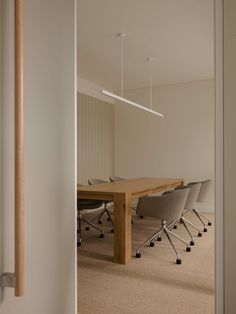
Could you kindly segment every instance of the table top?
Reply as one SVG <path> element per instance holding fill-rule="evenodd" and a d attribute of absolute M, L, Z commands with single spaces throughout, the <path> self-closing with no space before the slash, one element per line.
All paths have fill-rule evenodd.
<path fill-rule="evenodd" d="M 147 195 L 173 187 L 180 185 L 184 183 L 184 179 L 180 178 L 181 179 L 159 178 L 143 177 L 145 178 L 141 178 L 122 180 L 119 181 L 93 185 L 86 185 L 78 186 L 77 190 L 78 194 L 78 197 L 83 197 L 90 194 L 105 195 L 113 195 L 117 193 L 127 193 L 132 196 L 136 196 Z"/>

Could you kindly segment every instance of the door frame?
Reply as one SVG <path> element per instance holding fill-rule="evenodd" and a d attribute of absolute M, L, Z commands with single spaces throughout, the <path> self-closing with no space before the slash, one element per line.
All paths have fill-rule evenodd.
<path fill-rule="evenodd" d="M 224 142 L 223 138 L 224 136 L 224 103 L 223 92 L 224 88 L 223 79 L 223 0 L 214 0 L 214 48 L 215 62 L 214 66 L 215 72 L 215 211 L 216 215 L 215 224 L 215 314 L 224 314 Z M 75 0 L 75 9 L 77 6 L 77 0 Z M 76 10 L 75 14 L 77 22 L 77 8 Z"/>
<path fill-rule="evenodd" d="M 223 0 L 214 0 L 214 22 L 215 53 L 214 51 L 215 57 L 215 209 L 216 213 L 215 230 L 215 314 L 224 314 L 224 102 L 223 91 L 224 87 L 223 80 Z"/>

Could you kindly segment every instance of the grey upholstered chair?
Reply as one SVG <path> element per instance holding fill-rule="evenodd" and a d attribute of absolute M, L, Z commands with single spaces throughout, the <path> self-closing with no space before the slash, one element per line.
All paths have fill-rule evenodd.
<path fill-rule="evenodd" d="M 111 182 L 124 181 L 127 179 L 117 176 L 112 176 L 109 178 Z M 138 199 L 134 199 L 133 201 L 132 199 L 131 208 L 135 213 L 136 214 L 137 209 L 137 205 Z M 131 220 L 132 225 L 133 224 L 133 220 Z M 142 216 L 141 218 L 143 218 Z"/>
<path fill-rule="evenodd" d="M 102 179 L 96 178 L 92 178 L 88 180 L 88 182 L 90 185 L 101 184 L 108 183 L 110 182 Z"/>
<path fill-rule="evenodd" d="M 117 176 L 112 176 L 109 178 L 111 182 L 122 181 L 127 179 Z"/>
<path fill-rule="evenodd" d="M 211 183 L 211 180 L 209 179 L 207 180 L 199 182 L 201 183 L 201 187 L 198 197 L 197 202 L 204 202 L 207 195 L 208 194 Z"/>
<path fill-rule="evenodd" d="M 181 265 L 182 261 L 178 252 L 174 245 L 170 236 L 172 236 L 184 243 L 186 246 L 186 251 L 190 252 L 191 250 L 189 243 L 177 235 L 169 229 L 169 226 L 180 219 L 182 215 L 184 206 L 186 202 L 190 190 L 187 186 L 183 189 L 177 190 L 172 190 L 162 194 L 163 195 L 148 196 L 140 198 L 138 203 L 137 210 L 138 215 L 148 216 L 151 217 L 158 218 L 162 220 L 162 224 L 161 228 L 157 231 L 136 249 L 136 257 L 139 258 L 141 257 L 140 249 L 148 243 L 150 243 L 150 246 L 154 246 L 153 239 L 159 235 L 165 233 L 171 245 L 177 256 L 176 263 Z"/>
<path fill-rule="evenodd" d="M 211 183 L 211 180 L 206 180 L 201 182 L 201 186 L 197 200 L 197 202 L 203 203 L 206 199 L 207 194 L 208 194 Z M 206 220 L 208 226 L 211 226 L 212 224 L 208 217 L 207 217 L 200 211 L 196 209 L 195 208 L 195 213 L 204 226 L 206 225 L 202 219 L 202 218 Z"/>
<path fill-rule="evenodd" d="M 77 199 L 77 246 L 81 246 L 82 238 L 82 222 L 94 228 L 100 232 L 100 238 L 104 238 L 104 231 L 93 223 L 84 218 L 83 215 L 87 214 L 91 214 L 100 212 L 104 210 L 104 202 L 99 200 L 98 200 L 97 200 Z M 88 226 L 86 226 L 86 230 L 90 230 Z"/>
<path fill-rule="evenodd" d="M 105 201 L 104 199 L 105 208 L 104 209 L 98 217 L 98 223 L 100 224 L 102 223 L 101 219 L 104 214 L 108 215 L 107 216 L 107 221 L 110 221 L 112 225 L 112 229 L 109 231 L 112 233 L 114 233 L 114 225 L 113 221 L 111 217 L 112 213 L 110 210 L 114 208 L 114 203 L 109 201 Z M 102 179 L 92 178 L 88 180 L 89 185 L 93 185 L 100 184 L 108 183 L 110 182 Z"/>
<path fill-rule="evenodd" d="M 186 219 L 186 215 L 187 215 L 191 212 L 193 212 L 198 218 L 203 225 L 204 228 L 203 229 L 204 232 L 207 232 L 207 227 L 206 225 L 200 216 L 199 211 L 195 209 L 195 205 L 198 200 L 200 193 L 202 185 L 202 182 L 192 182 L 187 185 L 187 186 L 191 188 L 191 190 L 185 206 L 185 210 L 186 210 L 183 216 L 183 221 L 187 222 L 189 224 L 198 231 L 198 236 L 202 237 L 202 230 L 194 224 L 190 222 L 190 221 Z"/>
<path fill-rule="evenodd" d="M 196 245 L 195 244 L 194 237 L 192 233 L 190 231 L 187 225 L 191 225 L 192 227 L 198 231 L 198 236 L 201 237 L 202 235 L 202 230 L 197 226 L 187 219 L 185 216 L 193 210 L 194 206 L 195 203 L 198 197 L 201 185 L 201 183 L 195 182 L 193 183 L 191 183 L 185 186 L 179 186 L 174 189 L 177 190 L 185 189 L 186 187 L 189 188 L 189 193 L 185 203 L 183 213 L 181 219 L 178 221 L 182 223 L 184 223 L 183 224 L 189 235 L 191 239 L 190 244 L 192 246 Z M 174 229 L 177 229 L 177 221 L 174 225 Z"/>

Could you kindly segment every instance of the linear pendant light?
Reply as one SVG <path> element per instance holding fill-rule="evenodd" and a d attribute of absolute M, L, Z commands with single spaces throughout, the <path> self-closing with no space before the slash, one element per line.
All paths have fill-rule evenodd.
<path fill-rule="evenodd" d="M 160 113 L 153 110 L 152 109 L 152 89 L 151 70 L 151 64 L 152 58 L 148 58 L 147 60 L 150 61 L 150 65 L 149 69 L 150 69 L 149 75 L 150 95 L 150 108 L 147 107 L 136 103 L 123 97 L 124 95 L 124 78 L 123 63 L 124 65 L 123 58 L 123 41 L 126 34 L 122 33 L 118 33 L 116 36 L 120 38 L 120 42 L 121 42 L 120 46 L 121 64 L 121 72 L 120 70 L 121 76 L 121 94 L 120 96 L 108 91 L 103 89 L 101 92 L 105 95 L 111 98 L 127 104 L 137 108 L 153 114 L 160 117 L 164 117 L 164 115 Z"/>
<path fill-rule="evenodd" d="M 138 104 L 132 101 L 117 95 L 108 91 L 104 90 L 102 90 L 102 94 L 103 94 L 116 100 L 123 102 L 140 109 L 144 110 L 148 112 L 156 115 L 162 117 L 164 117 L 164 115 L 149 108 Z"/>

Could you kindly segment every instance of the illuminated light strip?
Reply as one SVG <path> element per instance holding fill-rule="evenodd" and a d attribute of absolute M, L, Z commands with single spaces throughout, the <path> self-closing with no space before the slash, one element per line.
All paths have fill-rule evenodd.
<path fill-rule="evenodd" d="M 102 90 L 102 94 L 103 94 L 109 97 L 114 99 L 128 104 L 137 108 L 148 112 L 163 118 L 164 116 L 164 115 L 160 113 L 146 107 L 138 104 L 134 102 L 122 97 L 112 93 L 105 90 Z"/>

